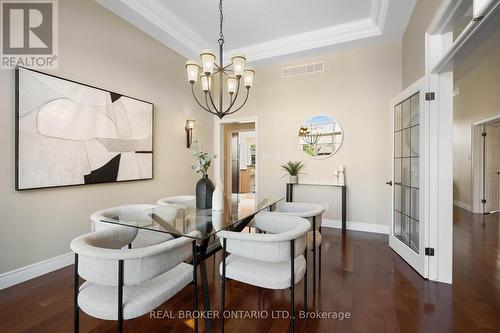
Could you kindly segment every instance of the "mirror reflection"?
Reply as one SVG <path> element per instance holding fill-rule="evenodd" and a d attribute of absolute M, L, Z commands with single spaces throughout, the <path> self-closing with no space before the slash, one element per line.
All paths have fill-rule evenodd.
<path fill-rule="evenodd" d="M 336 153 L 340 147 L 343 140 L 343 131 L 341 125 L 336 121 L 335 117 L 328 115 L 316 115 L 307 119 L 299 128 L 299 144 L 302 150 L 310 157 L 319 159 L 328 157 Z"/>

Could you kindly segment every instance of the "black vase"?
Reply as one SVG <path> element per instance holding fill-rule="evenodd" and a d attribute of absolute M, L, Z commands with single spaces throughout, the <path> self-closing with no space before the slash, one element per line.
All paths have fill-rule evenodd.
<path fill-rule="evenodd" d="M 205 209 L 212 208 L 212 196 L 214 189 L 214 185 L 212 181 L 208 177 L 208 175 L 204 175 L 196 184 L 196 205 L 198 209 Z"/>

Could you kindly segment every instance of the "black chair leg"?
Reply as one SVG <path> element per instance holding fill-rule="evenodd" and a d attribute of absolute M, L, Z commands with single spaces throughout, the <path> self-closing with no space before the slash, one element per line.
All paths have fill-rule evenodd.
<path fill-rule="evenodd" d="M 318 262 L 319 268 L 319 276 L 321 282 L 321 271 L 322 265 L 322 261 L 321 257 L 322 258 L 321 244 L 321 242 L 319 245 L 319 264 Z M 321 236 L 321 224 L 319 227 L 319 232 Z"/>
<path fill-rule="evenodd" d="M 123 296 L 124 274 L 124 262 L 123 260 L 119 260 L 118 265 L 118 317 L 118 330 L 117 328 L 118 333 L 122 333 L 123 329 Z"/>
<path fill-rule="evenodd" d="M 295 273 L 294 269 L 295 253 L 295 241 L 296 240 L 292 239 L 290 245 L 290 249 L 291 271 L 291 291 L 290 318 L 291 332 L 294 333 L 295 329 L 295 308 L 294 304 L 295 292 Z"/>
<path fill-rule="evenodd" d="M 79 307 L 78 303 L 79 285 L 78 264 L 78 255 L 79 254 L 75 253 L 74 272 L 74 333 L 78 333 L 79 331 Z"/>
<path fill-rule="evenodd" d="M 224 318 L 225 298 L 225 290 L 226 270 L 226 238 L 223 238 L 223 242 L 222 261 L 222 268 L 221 289 L 221 310 L 220 317 L 221 315 L 220 321 L 221 319 L 221 332 L 223 333 L 224 331 Z"/>
<path fill-rule="evenodd" d="M 306 316 L 307 314 L 307 302 L 308 304 L 307 291 L 308 287 L 307 280 L 308 276 L 307 263 L 307 251 L 308 253 L 307 246 L 304 252 L 304 255 L 306 263 L 305 265 L 304 282 L 304 312 Z"/>
<path fill-rule="evenodd" d="M 198 299 L 197 278 L 197 256 L 196 241 L 194 240 L 192 244 L 193 256 L 193 274 L 194 296 L 194 316 L 195 314 L 194 321 L 194 332 L 198 332 Z"/>
<path fill-rule="evenodd" d="M 315 234 L 316 228 L 316 218 L 317 217 L 313 216 L 313 245 L 312 243 L 313 249 L 312 247 L 313 255 L 313 294 L 315 294 L 316 288 L 316 232 Z"/>

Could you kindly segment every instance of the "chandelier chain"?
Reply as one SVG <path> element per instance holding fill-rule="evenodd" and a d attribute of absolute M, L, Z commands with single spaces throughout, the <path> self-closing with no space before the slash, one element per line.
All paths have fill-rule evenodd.
<path fill-rule="evenodd" d="M 218 41 L 220 45 L 224 43 L 223 24 L 223 9 L 222 0 L 219 1 L 220 20 L 220 37 Z"/>

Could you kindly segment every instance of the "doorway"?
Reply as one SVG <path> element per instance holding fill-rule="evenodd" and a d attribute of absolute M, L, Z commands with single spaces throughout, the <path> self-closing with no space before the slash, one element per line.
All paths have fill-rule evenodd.
<path fill-rule="evenodd" d="M 472 143 L 473 203 L 472 211 L 476 213 L 488 214 L 500 211 L 500 114 L 493 117 L 474 123 L 472 127 L 472 135 L 473 141 Z"/>
<path fill-rule="evenodd" d="M 224 194 L 226 197 L 233 194 L 239 194 L 241 199 L 246 196 L 253 197 L 256 192 L 257 184 L 257 132 L 255 122 L 237 122 L 233 123 L 223 123 L 221 129 L 223 140 L 221 144 L 223 151 L 221 155 L 221 163 L 223 166 L 222 178 L 224 183 Z"/>

